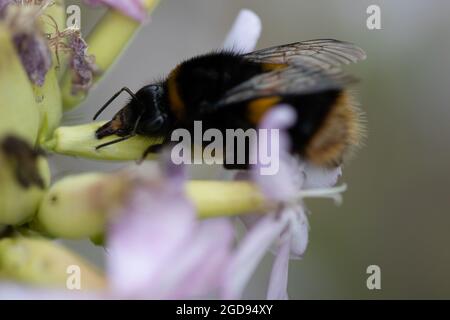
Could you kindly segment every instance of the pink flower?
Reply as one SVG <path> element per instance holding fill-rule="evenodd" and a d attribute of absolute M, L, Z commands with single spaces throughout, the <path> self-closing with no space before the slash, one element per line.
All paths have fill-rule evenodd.
<path fill-rule="evenodd" d="M 111 299 L 126 298 L 155 299 L 187 299 L 219 296 L 228 299 L 240 298 L 245 287 L 257 266 L 268 250 L 272 250 L 275 254 L 267 295 L 267 299 L 287 299 L 289 259 L 300 259 L 307 247 L 309 226 L 302 199 L 306 197 L 328 196 L 338 201 L 343 188 L 332 188 L 341 174 L 340 168 L 330 170 L 318 168 L 288 153 L 290 142 L 285 130 L 295 121 L 295 113 L 289 105 L 280 105 L 267 113 L 260 128 L 280 130 L 278 145 L 280 157 L 279 171 L 273 175 L 261 175 L 258 164 L 240 178 L 246 178 L 258 185 L 268 199 L 277 204 L 275 212 L 264 215 L 250 215 L 243 217 L 249 231 L 233 251 L 233 228 L 230 219 L 197 220 L 195 210 L 184 193 L 184 173 L 181 167 L 171 165 L 172 161 L 165 161 L 164 174 L 150 170 L 146 167 L 142 168 L 148 178 L 138 178 L 127 202 L 110 223 L 107 234 L 107 272 L 109 288 L 103 292 L 86 295 L 69 293 L 65 291 L 24 291 L 10 286 L 6 287 L 14 298 L 35 297 L 45 299 L 62 298 L 66 299 L 81 298 Z M 251 51 L 255 48 L 261 29 L 260 19 L 250 10 L 242 10 L 225 41 L 223 48 L 243 53 Z M 0 298 L 9 297 L 4 292 L 0 286 Z"/>
<path fill-rule="evenodd" d="M 87 53 L 88 46 L 78 30 L 74 30 L 73 32 L 68 32 L 66 36 L 67 43 L 66 48 L 70 53 L 69 65 L 73 73 L 72 88 L 72 93 L 76 94 L 82 90 L 86 92 L 92 87 L 94 76 L 100 73 L 98 68 L 95 63 L 95 57 Z"/>
<path fill-rule="evenodd" d="M 147 167 L 141 169 L 149 179 L 141 179 L 131 194 L 129 200 L 110 224 L 107 234 L 107 272 L 109 288 L 103 292 L 83 293 L 70 292 L 66 290 L 45 290 L 37 288 L 25 288 L 16 284 L 0 284 L 0 299 L 111 299 L 126 298 L 159 299 L 201 298 L 219 296 L 219 291 L 224 283 L 224 274 L 232 255 L 234 232 L 230 219 L 210 219 L 206 221 L 197 221 L 194 209 L 184 194 L 184 179 L 182 167 L 176 166 L 170 167 L 171 161 L 166 161 L 165 174 L 161 175 Z M 244 10 L 239 14 L 224 47 L 232 47 L 244 52 L 253 50 L 259 36 L 260 24 L 259 18 L 252 12 Z M 249 32 L 252 36 L 245 36 L 244 40 L 236 38 L 242 28 Z M 79 52 L 85 52 L 82 45 Z"/>
<path fill-rule="evenodd" d="M 39 86 L 44 85 L 45 76 L 51 66 L 51 53 L 43 37 L 37 33 L 19 33 L 14 35 L 13 40 L 18 54 L 31 82 Z"/>
<path fill-rule="evenodd" d="M 288 136 L 283 130 L 290 126 L 295 120 L 296 115 L 289 105 L 277 107 L 266 115 L 260 127 L 267 129 L 281 129 L 279 142 L 280 158 L 280 165 L 278 173 L 274 175 L 261 175 L 258 167 L 254 167 L 251 172 L 240 172 L 237 178 L 252 180 L 258 184 L 268 198 L 282 205 L 278 211 L 264 216 L 258 215 L 247 215 L 242 217 L 243 222 L 248 227 L 249 231 L 239 245 L 225 272 L 225 279 L 222 296 L 228 299 L 235 299 L 240 297 L 252 274 L 267 251 L 275 245 L 275 257 L 267 295 L 267 299 L 287 299 L 288 266 L 290 258 L 300 259 L 306 249 L 308 241 L 308 223 L 303 204 L 301 198 L 308 196 L 330 196 L 338 199 L 341 189 L 325 189 L 334 185 L 341 174 L 341 169 L 330 170 L 319 168 L 291 156 L 288 152 L 290 142 Z M 261 31 L 261 24 L 259 19 L 252 11 L 242 9 L 224 43 L 224 48 L 241 53 L 245 53 L 254 50 Z"/>
<path fill-rule="evenodd" d="M 218 290 L 223 282 L 222 275 L 231 254 L 234 237 L 234 229 L 229 219 L 212 219 L 205 221 L 198 220 L 192 205 L 186 197 L 184 191 L 184 180 L 178 172 L 180 168 L 169 168 L 166 175 L 162 176 L 146 167 L 153 175 L 143 180 L 141 175 L 136 177 L 136 186 L 129 199 L 110 224 L 107 234 L 107 269 L 108 289 L 101 292 L 78 293 L 65 290 L 43 290 L 26 288 L 13 284 L 4 284 L 0 286 L 0 299 L 183 299 L 204 298 L 218 295 Z"/>
<path fill-rule="evenodd" d="M 197 220 L 195 210 L 185 195 L 182 180 L 178 173 L 164 183 L 153 181 L 135 190 L 130 201 L 116 221 L 113 222 L 109 233 L 107 266 L 108 273 L 113 292 L 117 292 L 126 297 L 133 298 L 142 298 L 163 299 L 207 297 L 215 293 L 222 282 L 221 276 L 231 252 L 234 233 L 230 221 L 226 219 L 213 219 L 206 221 Z M 170 169 L 170 173 L 177 169 Z"/>
<path fill-rule="evenodd" d="M 288 151 L 290 142 L 285 131 L 295 120 L 295 114 L 291 107 L 286 105 L 281 105 L 267 113 L 260 128 L 271 129 L 277 128 L 281 130 L 279 144 L 280 152 L 280 162 L 279 171 L 273 175 L 261 175 L 257 164 L 246 177 L 259 185 L 267 198 L 279 204 L 277 211 L 272 214 L 242 217 L 249 230 L 231 261 L 225 274 L 225 284 L 223 292 L 223 296 L 228 299 L 239 298 L 256 267 L 269 249 L 275 244 L 275 259 L 272 270 L 267 295 L 267 299 L 287 299 L 287 286 L 289 258 L 300 259 L 306 249 L 308 242 L 308 231 L 309 227 L 302 199 L 309 196 L 328 196 L 338 199 L 342 188 L 332 189 L 327 189 L 335 184 L 340 174 L 340 169 L 330 170 L 317 168 L 290 155 Z M 316 189 L 308 189 L 312 186 Z"/>
<path fill-rule="evenodd" d="M 118 10 L 134 19 L 138 21 L 143 22 L 148 19 L 148 15 L 144 5 L 143 0 L 85 0 L 86 4 L 94 6 L 103 5 L 109 6 Z"/>
<path fill-rule="evenodd" d="M 5 10 L 8 5 L 14 1 L 15 0 L 0 0 L 0 19 L 5 14 Z"/>
<path fill-rule="evenodd" d="M 253 12 L 244 8 L 240 12 L 234 22 L 232 27 L 229 32 L 223 44 L 223 48 L 227 50 L 242 54 L 250 52 L 254 50 L 261 33 L 262 26 L 259 17 Z"/>

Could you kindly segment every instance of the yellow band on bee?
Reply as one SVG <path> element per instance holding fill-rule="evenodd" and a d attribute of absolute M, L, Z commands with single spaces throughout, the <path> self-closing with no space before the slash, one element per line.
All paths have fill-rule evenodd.
<path fill-rule="evenodd" d="M 170 105 L 170 107 L 172 111 L 179 120 L 183 115 L 185 111 L 185 105 L 180 95 L 177 84 L 177 76 L 179 71 L 179 67 L 176 67 L 170 74 L 167 81 L 168 87 L 168 93 Z"/>
<path fill-rule="evenodd" d="M 262 98 L 251 101 L 248 105 L 248 118 L 250 122 L 256 125 L 259 124 L 260 121 L 266 112 L 273 106 L 280 102 L 281 98 L 276 96 L 274 97 L 270 97 Z"/>
<path fill-rule="evenodd" d="M 263 63 L 262 65 L 263 71 L 271 71 L 283 69 L 287 67 L 288 66 L 287 64 L 277 63 Z"/>

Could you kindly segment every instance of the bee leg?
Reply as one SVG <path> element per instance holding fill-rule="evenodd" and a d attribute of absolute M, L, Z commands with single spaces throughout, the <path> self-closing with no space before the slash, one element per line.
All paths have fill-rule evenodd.
<path fill-rule="evenodd" d="M 236 158 L 236 154 L 237 156 L 238 152 L 236 144 L 234 147 L 234 151 L 232 150 L 226 150 L 226 148 L 224 148 L 223 155 L 224 159 L 223 164 L 224 169 L 229 170 L 248 170 L 250 166 L 249 165 L 250 162 L 249 157 L 249 152 L 248 148 L 249 147 L 245 148 L 245 154 L 244 163 L 237 163 Z M 231 152 L 232 159 L 232 163 L 227 163 L 227 151 L 230 155 Z"/>
<path fill-rule="evenodd" d="M 248 170 L 249 168 L 249 164 L 230 164 L 224 163 L 223 166 L 226 170 Z"/>
<path fill-rule="evenodd" d="M 146 158 L 149 154 L 154 153 L 160 153 L 164 145 L 164 143 L 162 143 L 160 144 L 152 145 L 147 148 L 142 155 L 137 161 L 137 164 L 141 164 Z"/>
<path fill-rule="evenodd" d="M 128 93 L 134 100 L 139 101 L 133 92 L 127 87 L 123 87 L 122 89 L 117 92 L 100 108 L 95 115 L 93 119 L 94 120 L 96 120 L 105 109 L 124 91 Z"/>
<path fill-rule="evenodd" d="M 132 134 L 125 136 L 115 140 L 110 141 L 106 143 L 101 144 L 95 147 L 96 150 L 98 150 L 107 146 L 115 144 L 129 139 L 136 135 L 135 134 Z"/>

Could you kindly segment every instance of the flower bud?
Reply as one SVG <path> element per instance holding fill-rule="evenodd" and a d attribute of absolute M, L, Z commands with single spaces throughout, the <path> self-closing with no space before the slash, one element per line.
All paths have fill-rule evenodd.
<path fill-rule="evenodd" d="M 105 279 L 99 271 L 80 257 L 76 255 L 59 245 L 48 240 L 32 238 L 7 238 L 0 240 L 0 280 L 14 281 L 21 282 L 28 284 L 59 288 L 66 288 L 71 272 L 79 271 L 80 289 L 84 290 L 93 289 L 103 289 L 106 285 Z"/>
<path fill-rule="evenodd" d="M 186 191 L 189 197 L 193 202 L 198 211 L 199 218 L 208 218 L 220 216 L 235 215 L 246 213 L 265 212 L 270 204 L 265 200 L 261 191 L 254 185 L 250 183 L 241 181 L 191 181 L 186 184 Z"/>
<path fill-rule="evenodd" d="M 116 174 L 87 173 L 75 176 L 68 176 L 55 183 L 46 194 L 42 201 L 36 218 L 33 222 L 33 226 L 40 231 L 56 237 L 79 239 L 98 235 L 102 233 L 107 219 L 107 215 L 115 210 L 124 200 L 131 185 L 130 181 L 126 175 Z"/>
<path fill-rule="evenodd" d="M 76 156 L 80 156 L 86 158 L 104 160 L 138 160 L 142 158 L 144 152 L 149 146 L 162 143 L 162 138 L 153 138 L 141 136 L 136 136 L 127 140 L 96 150 L 98 145 L 120 138 L 117 136 L 112 136 L 106 137 L 100 140 L 95 137 L 95 131 L 105 122 L 98 122 L 83 125 L 64 127 L 60 127 L 56 129 L 51 139 L 42 145 L 49 151 L 61 154 Z M 154 156 L 150 153 L 149 157 Z"/>
<path fill-rule="evenodd" d="M 46 76 L 45 81 L 42 87 L 37 86 L 33 86 L 37 105 L 41 113 L 41 124 L 39 132 L 39 143 L 41 144 L 51 137 L 52 133 L 58 126 L 62 118 L 62 107 L 61 96 L 58 82 L 56 69 L 52 67 L 48 72 Z"/>
<path fill-rule="evenodd" d="M 12 134 L 23 138 L 33 146 L 37 139 L 40 122 L 40 114 L 35 102 L 35 97 L 29 80 L 10 38 L 10 33 L 4 25 L 0 23 L 0 138 L 8 134 Z"/>
<path fill-rule="evenodd" d="M 134 175 L 128 172 L 111 174 L 89 173 L 66 177 L 53 185 L 44 197 L 35 220 L 32 224 L 34 228 L 51 236 L 76 239 L 89 238 L 99 240 L 105 231 L 105 225 L 117 209 L 121 208 L 128 201 L 130 193 L 134 191 L 135 186 L 146 181 L 144 177 Z M 227 215 L 236 215 L 251 212 L 264 212 L 268 205 L 264 199 L 263 194 L 254 186 L 246 182 L 223 181 L 190 181 L 185 186 L 187 194 L 197 209 L 197 213 L 200 218 L 212 218 Z"/>
<path fill-rule="evenodd" d="M 40 156 L 25 142 L 12 136 L 9 136 L 0 141 L 0 224 L 16 225 L 20 225 L 31 220 L 36 213 L 40 202 L 50 181 L 50 171 L 47 161 L 44 157 Z"/>

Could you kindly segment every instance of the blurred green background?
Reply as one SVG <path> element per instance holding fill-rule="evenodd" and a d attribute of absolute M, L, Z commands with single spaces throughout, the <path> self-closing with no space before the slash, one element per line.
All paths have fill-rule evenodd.
<path fill-rule="evenodd" d="M 323 0 L 306 1 L 296 0 L 162 0 L 152 17 L 152 22 L 143 29 L 116 66 L 93 92 L 82 108 L 68 115 L 66 122 L 71 124 L 87 122 L 99 107 L 119 88 L 126 85 L 135 90 L 163 75 L 183 59 L 220 47 L 230 25 L 241 8 L 253 9 L 261 18 L 264 27 L 258 48 L 315 38 L 334 38 L 354 42 L 366 50 L 368 60 L 346 68 L 363 80 L 357 87 L 359 99 L 368 120 L 368 135 L 366 145 L 344 169 L 343 181 L 349 185 L 342 206 L 338 207 L 326 200 L 307 201 L 310 211 L 310 244 L 303 260 L 290 262 L 289 294 L 292 299 L 352 298 L 450 298 L 450 197 L 448 193 L 450 178 L 450 106 L 450 32 L 450 2 L 441 0 L 426 1 L 420 0 L 385 1 Z M 54 156 L 54 168 L 58 175 L 93 170 L 110 170 L 125 165 Z M 246 294 L 247 298 L 264 298 L 272 261 L 268 254 L 252 281 Z M 374 3 L 381 7 L 382 30 L 368 30 L 366 26 L 366 8 Z M 104 251 L 85 242 L 67 242 L 71 246 L 100 265 Z M 368 290 L 366 286 L 366 268 L 373 263 L 381 268 L 381 290 Z M 102 13 L 102 9 L 87 9 L 83 7 L 82 29 L 86 33 Z M 111 110 L 103 117 L 108 118 L 116 110 Z"/>

